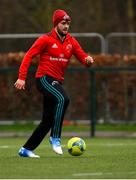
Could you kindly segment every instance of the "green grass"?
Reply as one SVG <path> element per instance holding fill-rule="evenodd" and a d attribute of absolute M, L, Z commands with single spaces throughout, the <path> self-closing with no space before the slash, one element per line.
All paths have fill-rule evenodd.
<path fill-rule="evenodd" d="M 100 124 L 96 125 L 96 130 L 99 131 L 120 131 L 135 132 L 136 130 L 136 124 Z M 9 132 L 32 132 L 32 130 L 37 126 L 32 123 L 33 122 L 27 122 L 29 123 L 19 124 L 21 123 L 16 123 L 12 125 L 0 125 L 0 132 L 6 132 L 4 131 Z M 74 132 L 83 132 L 90 131 L 90 125 L 78 125 L 74 124 L 76 125 L 69 125 L 63 126 L 63 131 Z"/>
<path fill-rule="evenodd" d="M 136 142 L 134 138 L 92 138 L 94 139 L 84 138 L 87 145 L 87 150 L 82 156 L 78 157 L 74 157 L 68 154 L 67 150 L 66 145 L 68 139 L 66 138 L 62 139 L 62 143 L 64 151 L 64 155 L 60 156 L 56 155 L 52 150 L 49 144 L 47 139 L 43 141 L 41 145 L 36 149 L 36 153 L 42 157 L 40 159 L 20 158 L 17 154 L 18 149 L 26 140 L 26 138 L 0 138 L 0 178 L 4 178 L 6 179 L 13 178 L 19 179 L 23 178 L 48 179 L 54 178 L 61 179 L 61 178 L 66 179 L 71 179 L 69 178 L 76 179 L 98 179 L 102 178 L 109 179 L 113 178 L 124 179 L 136 178 Z"/>
<path fill-rule="evenodd" d="M 4 131 L 9 132 L 29 132 L 33 130 L 33 129 L 37 126 L 32 123 L 24 123 L 26 124 L 14 123 L 16 124 L 8 125 L 0 125 L 0 132 L 6 132 Z"/>

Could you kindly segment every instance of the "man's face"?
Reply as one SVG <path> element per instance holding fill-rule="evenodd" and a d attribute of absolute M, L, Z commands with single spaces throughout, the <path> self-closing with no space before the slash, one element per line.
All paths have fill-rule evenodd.
<path fill-rule="evenodd" d="M 65 36 L 68 32 L 70 25 L 70 21 L 63 20 L 59 23 L 58 24 L 56 27 L 58 32 L 61 36 Z"/>

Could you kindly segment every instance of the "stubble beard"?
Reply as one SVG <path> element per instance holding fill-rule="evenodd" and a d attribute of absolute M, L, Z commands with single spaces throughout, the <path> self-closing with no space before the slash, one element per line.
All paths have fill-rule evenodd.
<path fill-rule="evenodd" d="M 60 36 L 62 37 L 66 36 L 67 32 L 66 34 L 64 33 L 57 27 L 57 31 Z"/>

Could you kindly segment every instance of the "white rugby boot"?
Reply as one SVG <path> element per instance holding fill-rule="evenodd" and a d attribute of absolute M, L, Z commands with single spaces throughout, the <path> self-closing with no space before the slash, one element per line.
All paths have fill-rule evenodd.
<path fill-rule="evenodd" d="M 52 146 L 54 152 L 60 155 L 64 154 L 63 153 L 61 146 L 61 143 L 60 138 L 56 138 L 50 137 L 49 141 Z"/>
<path fill-rule="evenodd" d="M 19 151 L 18 152 L 19 156 L 24 157 L 35 158 L 39 158 L 41 157 L 37 155 L 33 153 L 34 152 L 26 149 L 27 148 L 21 147 Z"/>

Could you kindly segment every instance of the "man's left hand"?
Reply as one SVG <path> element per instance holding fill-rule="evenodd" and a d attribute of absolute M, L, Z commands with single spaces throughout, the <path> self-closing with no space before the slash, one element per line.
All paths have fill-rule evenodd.
<path fill-rule="evenodd" d="M 87 66 L 88 64 L 90 67 L 93 62 L 94 64 L 94 59 L 90 56 L 89 55 L 86 59 Z"/>

